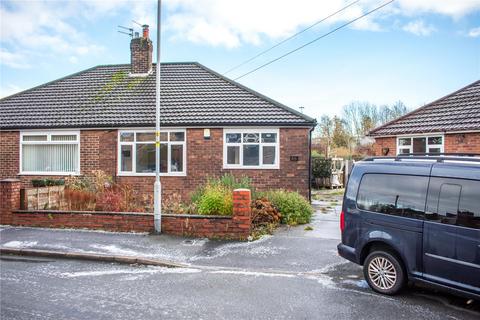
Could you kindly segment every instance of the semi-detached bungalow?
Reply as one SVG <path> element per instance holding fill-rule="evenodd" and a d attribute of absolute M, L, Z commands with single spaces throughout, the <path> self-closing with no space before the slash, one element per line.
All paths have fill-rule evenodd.
<path fill-rule="evenodd" d="M 18 178 L 28 187 L 34 178 L 59 178 L 71 175 L 89 175 L 94 170 L 102 170 L 113 177 L 119 183 L 129 184 L 137 190 L 147 193 L 153 192 L 155 165 L 154 129 L 155 121 L 155 76 L 157 65 L 152 64 L 152 43 L 146 31 L 143 36 L 131 39 L 131 64 L 97 66 L 33 88 L 0 100 L 0 179 Z M 226 173 L 250 177 L 257 189 L 278 188 L 297 190 L 304 196 L 309 196 L 309 160 L 310 136 L 315 120 L 222 76 L 198 63 L 161 63 L 161 177 L 164 194 L 177 193 L 185 198 L 209 177 L 220 176 Z"/>
<path fill-rule="evenodd" d="M 435 101 L 425 105 L 405 115 L 371 131 L 368 135 L 375 138 L 374 148 L 376 156 L 394 156 L 398 154 L 413 153 L 457 153 L 480 154 L 480 80 Z"/>

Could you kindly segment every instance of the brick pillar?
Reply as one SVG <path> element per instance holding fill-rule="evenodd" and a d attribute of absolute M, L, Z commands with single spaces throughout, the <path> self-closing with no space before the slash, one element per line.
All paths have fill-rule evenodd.
<path fill-rule="evenodd" d="M 21 181 L 17 179 L 5 179 L 0 181 L 0 224 L 12 224 L 13 221 L 12 216 L 12 211 L 20 209 L 20 197 Z"/>
<path fill-rule="evenodd" d="M 249 189 L 235 189 L 233 192 L 233 214 L 232 219 L 238 226 L 238 227 L 242 232 L 241 238 L 246 239 L 250 235 L 251 221 L 251 193 Z"/>

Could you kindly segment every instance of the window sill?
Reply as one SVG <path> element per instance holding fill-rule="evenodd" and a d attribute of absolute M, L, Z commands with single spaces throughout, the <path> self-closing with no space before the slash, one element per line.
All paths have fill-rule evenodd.
<path fill-rule="evenodd" d="M 279 166 L 238 166 L 225 166 L 224 164 L 223 169 L 228 170 L 232 169 L 233 170 L 276 170 L 280 169 Z"/>
<path fill-rule="evenodd" d="M 81 174 L 77 172 L 21 172 L 17 175 L 24 176 L 80 176 Z"/>
<path fill-rule="evenodd" d="M 117 173 L 117 176 L 126 177 L 144 177 L 148 176 L 155 177 L 156 174 L 154 173 L 132 173 L 120 172 L 122 173 Z M 163 177 L 184 177 L 188 174 L 184 173 L 160 173 L 160 176 Z"/>

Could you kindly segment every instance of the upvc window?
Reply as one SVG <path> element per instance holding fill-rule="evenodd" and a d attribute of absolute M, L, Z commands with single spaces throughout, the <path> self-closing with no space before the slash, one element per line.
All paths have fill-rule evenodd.
<path fill-rule="evenodd" d="M 224 129 L 224 168 L 263 169 L 279 169 L 279 129 Z"/>
<path fill-rule="evenodd" d="M 119 156 L 118 171 L 120 175 L 155 175 L 155 132 L 150 130 L 124 130 L 119 132 L 118 138 L 119 144 Z M 186 149 L 185 144 L 186 138 L 186 134 L 185 130 L 162 130 L 160 133 L 160 173 L 163 175 L 185 175 L 186 171 Z"/>
<path fill-rule="evenodd" d="M 428 136 L 399 137 L 397 139 L 397 154 L 414 153 L 444 153 L 444 139 L 443 135 L 430 135 Z"/>
<path fill-rule="evenodd" d="M 77 131 L 60 131 L 42 132 L 32 131 L 30 132 L 21 132 L 20 137 L 20 174 L 60 175 L 80 174 L 80 133 Z"/>

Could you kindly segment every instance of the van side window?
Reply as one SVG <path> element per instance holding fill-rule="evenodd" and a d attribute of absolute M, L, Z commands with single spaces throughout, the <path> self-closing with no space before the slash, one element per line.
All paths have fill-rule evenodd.
<path fill-rule="evenodd" d="M 426 219 L 440 223 L 457 225 L 476 229 L 480 229 L 480 181 L 446 178 L 442 178 L 432 177 L 430 183 L 427 202 L 427 207 L 425 215 Z"/>
<path fill-rule="evenodd" d="M 365 174 L 362 179 L 360 185 L 357 198 L 357 205 L 359 209 L 392 215 L 423 219 L 425 207 L 426 196 L 429 178 L 418 176 L 385 174 Z"/>

